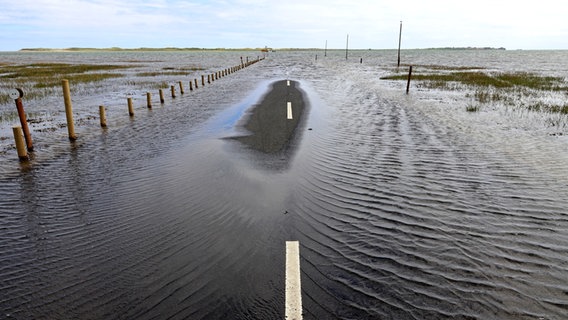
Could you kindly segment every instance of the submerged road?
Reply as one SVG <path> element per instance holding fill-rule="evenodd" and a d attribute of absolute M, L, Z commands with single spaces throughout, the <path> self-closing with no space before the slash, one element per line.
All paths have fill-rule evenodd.
<path fill-rule="evenodd" d="M 307 108 L 307 99 L 299 87 L 299 83 L 295 81 L 285 80 L 281 80 L 273 83 L 269 90 L 259 103 L 254 105 L 248 116 L 244 127 L 250 134 L 236 138 L 252 148 L 267 153 L 274 153 L 283 151 L 290 146 L 290 143 L 295 137 L 296 130 L 302 121 L 302 116 Z"/>

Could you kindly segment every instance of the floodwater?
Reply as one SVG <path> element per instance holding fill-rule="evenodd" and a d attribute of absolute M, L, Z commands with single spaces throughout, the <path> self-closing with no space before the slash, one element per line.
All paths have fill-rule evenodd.
<path fill-rule="evenodd" d="M 86 117 L 77 128 L 79 140 L 70 144 L 63 129 L 37 133 L 36 153 L 30 164 L 20 165 L 9 152 L 3 154 L 0 188 L 0 319 L 282 319 L 284 315 L 284 266 L 285 240 L 299 240 L 304 319 L 564 319 L 568 313 L 568 139 L 536 114 L 488 109 L 475 115 L 464 110 L 469 100 L 458 93 L 435 92 L 412 87 L 410 95 L 404 94 L 405 84 L 379 80 L 396 58 L 396 51 L 355 51 L 347 62 L 341 52 L 275 52 L 259 63 L 148 110 L 143 89 L 128 89 L 132 82 L 111 79 L 100 91 L 77 90 L 74 105 L 77 114 L 94 114 L 99 104 L 108 105 L 108 129 L 98 127 L 98 120 Z M 273 82 L 292 78 L 305 94 L 308 106 L 289 146 L 271 155 L 251 148 L 231 137 L 242 135 L 248 110 L 260 101 Z M 490 69 L 527 71 L 567 76 L 567 52 L 437 51 L 406 51 L 402 58 L 410 63 L 483 66 Z M 200 63 L 211 72 L 238 64 L 241 53 L 163 53 L 61 54 L 33 55 L 36 60 L 98 63 L 133 61 L 143 69 Z M 53 115 L 53 123 L 62 119 L 56 98 L 45 100 L 42 112 Z M 128 118 L 124 101 L 128 94 L 137 98 L 135 118 Z M 2 60 L 17 59 L 18 54 L 3 54 Z"/>

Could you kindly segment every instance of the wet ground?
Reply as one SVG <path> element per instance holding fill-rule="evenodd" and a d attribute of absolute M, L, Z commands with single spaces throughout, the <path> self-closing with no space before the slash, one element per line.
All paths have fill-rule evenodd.
<path fill-rule="evenodd" d="M 77 142 L 40 135 L 36 158 L 31 165 L 7 164 L 0 188 L 0 305 L 5 319 L 282 319 L 284 310 L 284 253 L 286 240 L 300 240 L 304 319 L 562 319 L 568 311 L 568 284 L 565 279 L 568 243 L 568 145 L 563 136 L 551 136 L 546 128 L 528 126 L 538 124 L 537 116 L 496 111 L 469 114 L 457 94 L 438 94 L 413 88 L 410 95 L 404 94 L 404 84 L 381 82 L 377 65 L 385 56 L 364 56 L 364 63 L 343 60 L 340 54 L 315 61 L 310 53 L 275 54 L 260 63 L 150 110 L 139 99 L 134 119 L 124 116 L 121 104 L 111 110 L 108 129 L 83 125 Z M 306 106 L 294 128 L 275 149 L 254 148 L 270 144 L 234 140 L 245 132 L 264 132 L 246 124 L 262 116 L 251 109 L 255 106 L 278 106 L 278 120 L 286 118 L 283 85 L 288 78 Z"/>

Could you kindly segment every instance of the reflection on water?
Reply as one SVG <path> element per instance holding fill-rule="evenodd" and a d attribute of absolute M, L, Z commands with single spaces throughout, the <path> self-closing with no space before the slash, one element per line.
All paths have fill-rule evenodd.
<path fill-rule="evenodd" d="M 283 317 L 285 240 L 300 240 L 304 311 L 305 319 L 562 319 L 568 310 L 565 268 L 568 263 L 568 199 L 566 174 L 566 153 L 561 141 L 547 136 L 508 134 L 488 126 L 477 132 L 467 113 L 439 113 L 417 94 L 394 93 L 377 79 L 375 65 L 384 55 L 346 62 L 340 55 L 314 61 L 311 53 L 278 53 L 262 63 L 151 110 L 138 110 L 134 119 L 116 117 L 106 131 L 85 127 L 77 144 L 40 138 L 36 159 L 26 170 L 9 168 L 0 185 L 0 319 L 274 319 Z M 279 161 L 226 138 L 241 132 L 234 128 L 249 107 L 259 102 L 272 82 L 288 78 L 299 79 L 311 106 L 293 153 L 279 167 Z M 510 52 L 498 59 L 511 59 Z"/>

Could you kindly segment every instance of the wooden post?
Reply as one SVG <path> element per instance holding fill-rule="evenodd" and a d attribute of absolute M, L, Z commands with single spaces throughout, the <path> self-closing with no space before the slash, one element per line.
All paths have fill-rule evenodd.
<path fill-rule="evenodd" d="M 100 122 L 101 127 L 105 128 L 107 125 L 106 120 L 105 107 L 101 105 L 100 107 L 99 105 Z"/>
<path fill-rule="evenodd" d="M 184 90 L 182 81 L 179 81 L 180 93 L 181 94 L 183 95 L 184 94 Z"/>
<path fill-rule="evenodd" d="M 70 140 L 73 141 L 77 139 L 77 137 L 75 133 L 74 126 L 72 110 L 72 105 L 70 92 L 69 81 L 65 79 L 61 81 L 63 82 L 62 83 L 64 98 L 66 117 L 67 122 L 68 134 Z"/>
<path fill-rule="evenodd" d="M 159 89 L 160 103 L 163 104 L 165 102 L 163 90 L 161 89 Z"/>
<path fill-rule="evenodd" d="M 346 49 L 346 61 L 348 58 L 348 49 L 349 39 L 349 35 L 347 34 Z"/>
<path fill-rule="evenodd" d="M 211 82 L 210 78 L 210 74 L 208 74 L 207 77 L 207 83 L 210 84 Z"/>
<path fill-rule="evenodd" d="M 33 150 L 33 143 L 30 132 L 28 126 L 26 116 L 23 105 L 22 100 L 23 94 L 23 90 L 19 88 L 15 88 L 10 92 L 10 96 L 15 100 L 16 106 L 20 121 L 21 127 L 23 131 L 24 137 L 26 142 L 27 150 L 32 153 Z"/>
<path fill-rule="evenodd" d="M 205 77 L 206 76 L 202 75 L 201 74 L 202 86 L 205 86 Z"/>
<path fill-rule="evenodd" d="M 173 84 L 170 88 L 171 90 L 171 94 L 172 98 L 175 98 L 176 96 L 175 91 L 175 87 Z"/>
<path fill-rule="evenodd" d="M 28 160 L 28 157 L 24 141 L 23 133 L 22 132 L 22 128 L 19 126 L 14 126 L 13 128 L 13 132 L 15 140 L 18 157 L 19 157 L 20 161 L 23 161 Z"/>
<path fill-rule="evenodd" d="M 193 82 L 191 81 L 189 81 L 189 87 L 190 91 L 193 91 Z"/>
<path fill-rule="evenodd" d="M 398 51 L 397 68 L 400 67 L 400 58 L 401 42 L 402 25 L 402 21 L 400 21 L 400 27 L 399 36 Z"/>
<path fill-rule="evenodd" d="M 129 114 L 131 117 L 134 116 L 133 102 L 131 97 L 128 97 L 127 100 L 128 106 L 128 110 Z M 148 96 L 151 93 L 147 93 Z M 149 105 L 149 108 L 151 108 L 151 105 Z"/>
<path fill-rule="evenodd" d="M 194 80 L 195 87 L 197 90 L 198 86 L 198 81 L 196 77 Z"/>
<path fill-rule="evenodd" d="M 148 108 L 152 108 L 151 95 L 150 91 L 149 93 L 148 91 L 146 95 L 147 97 L 147 106 Z"/>
<path fill-rule="evenodd" d="M 327 41 L 326 39 L 324 53 L 324 57 L 327 57 Z"/>
<path fill-rule="evenodd" d="M 407 85 L 406 90 L 406 94 L 410 93 L 409 92 L 411 79 L 412 71 L 413 67 L 411 66 L 410 65 L 409 71 Z"/>

